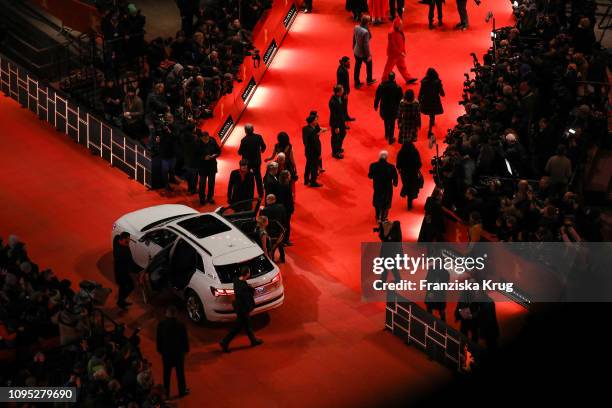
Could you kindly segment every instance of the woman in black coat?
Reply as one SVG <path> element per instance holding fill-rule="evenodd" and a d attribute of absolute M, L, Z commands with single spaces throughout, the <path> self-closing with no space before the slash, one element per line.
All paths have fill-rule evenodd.
<path fill-rule="evenodd" d="M 429 129 L 428 133 L 429 137 L 433 136 L 432 128 L 435 124 L 435 116 L 443 113 L 443 109 L 441 101 L 441 97 L 445 95 L 441 80 L 439 78 L 438 74 L 434 68 L 428 68 L 426 75 L 421 82 L 421 86 L 418 98 L 421 108 L 421 113 L 429 116 L 430 119 L 429 124 Z"/>
<path fill-rule="evenodd" d="M 417 198 L 420 188 L 422 187 L 421 182 L 420 169 L 422 165 L 421 159 L 418 151 L 411 140 L 407 140 L 402 146 L 397 156 L 396 166 L 400 174 L 402 182 L 402 189 L 400 195 L 403 197 L 407 197 L 408 205 L 408 210 L 412 209 L 413 200 Z"/>
<path fill-rule="evenodd" d="M 427 198 L 425 205 L 425 215 L 417 242 L 439 242 L 443 241 L 445 229 L 444 214 L 442 204 L 442 196 L 443 194 L 441 189 L 436 187 L 431 196 Z"/>

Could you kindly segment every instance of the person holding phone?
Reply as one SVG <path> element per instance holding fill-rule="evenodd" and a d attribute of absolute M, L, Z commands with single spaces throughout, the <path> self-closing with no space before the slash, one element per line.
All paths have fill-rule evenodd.
<path fill-rule="evenodd" d="M 207 131 L 202 131 L 198 129 L 196 132 L 199 137 L 196 147 L 199 159 L 199 191 L 198 189 L 200 204 L 203 205 L 207 203 L 214 204 L 214 194 L 217 169 L 217 158 L 221 152 L 218 144 L 215 139 L 211 137 Z"/>

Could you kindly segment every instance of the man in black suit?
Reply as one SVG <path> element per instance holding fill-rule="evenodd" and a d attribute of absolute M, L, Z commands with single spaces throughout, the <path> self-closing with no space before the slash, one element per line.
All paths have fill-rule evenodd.
<path fill-rule="evenodd" d="M 131 303 L 126 301 L 127 298 L 134 288 L 134 284 L 132 279 L 131 274 L 139 271 L 140 267 L 134 262 L 129 244 L 130 242 L 130 234 L 127 232 L 123 232 L 116 236 L 113 241 L 113 251 L 114 267 L 115 281 L 119 287 L 117 304 L 121 309 L 126 310 Z"/>
<path fill-rule="evenodd" d="M 339 159 L 344 159 L 342 144 L 346 134 L 346 125 L 347 117 L 344 96 L 344 90 L 342 85 L 336 85 L 333 89 L 334 94 L 331 97 L 328 104 L 330 111 L 330 127 L 332 132 L 331 143 L 332 157 Z"/>
<path fill-rule="evenodd" d="M 184 360 L 185 354 L 189 352 L 189 342 L 186 328 L 184 324 L 177 320 L 177 310 L 175 306 L 170 306 L 166 311 L 166 318 L 159 323 L 157 329 L 157 351 L 162 356 L 163 370 L 163 378 L 166 395 L 168 397 L 170 393 L 170 380 L 172 368 L 176 368 L 176 373 L 179 391 L 179 396 L 185 396 L 190 392 L 186 387 L 184 368 Z"/>
<path fill-rule="evenodd" d="M 269 223 L 267 230 L 271 238 L 278 239 L 283 232 L 283 229 L 287 230 L 287 213 L 284 206 L 277 202 L 277 197 L 273 194 L 266 195 L 266 207 L 261 211 L 261 215 L 267 216 Z M 282 241 L 278 246 L 279 254 L 280 255 L 279 262 L 284 264 L 285 260 L 285 253 Z M 271 258 L 274 258 L 274 252 L 271 253 Z"/>
<path fill-rule="evenodd" d="M 262 136 L 258 134 L 254 133 L 254 128 L 252 124 L 245 124 L 245 131 L 246 134 L 241 141 L 238 153 L 242 158 L 247 160 L 249 167 L 252 171 L 255 177 L 256 185 L 259 198 L 263 196 L 263 188 L 261 172 L 261 154 L 266 150 L 266 146 Z"/>
<path fill-rule="evenodd" d="M 404 6 L 404 0 L 389 0 L 389 4 L 391 20 L 392 21 L 394 20 L 396 16 L 396 11 L 397 13 L 398 17 L 403 18 Z"/>
<path fill-rule="evenodd" d="M 393 71 L 388 74 L 388 79 L 380 84 L 377 89 L 374 104 L 374 109 L 377 110 L 380 104 L 380 115 L 384 122 L 385 134 L 385 139 L 392 145 L 395 141 L 394 133 L 395 131 L 395 124 L 397 117 L 400 102 L 403 95 L 402 89 L 395 81 L 395 75 Z"/>
<path fill-rule="evenodd" d="M 393 192 L 393 188 L 398 186 L 398 175 L 395 167 L 387 161 L 388 155 L 388 151 L 381 151 L 379 155 L 379 160 L 371 164 L 369 170 L 368 177 L 373 180 L 373 205 L 375 209 L 377 222 L 381 223 L 387 220 L 388 212 L 391 207 Z"/>
<path fill-rule="evenodd" d="M 343 56 L 339 62 L 339 65 L 336 73 L 337 85 L 342 85 L 344 91 L 344 95 L 346 112 L 346 116 L 348 121 L 354 121 L 355 119 L 348 114 L 348 98 L 350 91 L 350 82 L 349 78 L 350 62 L 350 58 L 347 56 Z"/>
<path fill-rule="evenodd" d="M 233 281 L 233 287 L 235 296 L 234 307 L 237 317 L 236 324 L 219 344 L 224 352 L 230 352 L 229 345 L 235 336 L 244 329 L 253 347 L 262 344 L 263 340 L 256 338 L 252 328 L 250 314 L 255 307 L 254 293 L 255 289 L 249 285 L 247 281 L 252 275 L 248 266 L 242 266 L 240 270 L 240 275 L 235 277 Z"/>
<path fill-rule="evenodd" d="M 322 185 L 317 182 L 318 173 L 320 160 L 321 160 L 321 144 L 319 134 L 321 129 L 318 123 L 318 115 L 316 111 L 311 111 L 309 116 L 306 118 L 307 124 L 302 130 L 303 141 L 305 150 L 306 162 L 304 180 L 304 184 L 313 187 L 321 187 Z"/>
<path fill-rule="evenodd" d="M 239 202 L 254 199 L 255 177 L 253 173 L 249 168 L 248 161 L 244 159 L 239 162 L 240 168 L 232 171 L 229 178 L 227 198 L 229 203 L 235 211 L 241 210 L 243 206 L 237 207 L 233 206 Z M 244 206 L 244 210 L 249 210 L 252 208 L 246 208 L 252 205 L 248 203 Z"/>
<path fill-rule="evenodd" d="M 215 139 L 211 137 L 207 131 L 202 132 L 199 128 L 196 131 L 200 139 L 196 143 L 196 149 L 199 163 L 198 163 L 200 179 L 199 180 L 199 196 L 200 204 L 203 205 L 206 203 L 215 204 L 214 197 L 215 182 L 217 170 L 217 158 L 221 152 L 218 144 Z M 205 190 L 207 186 L 208 191 Z"/>

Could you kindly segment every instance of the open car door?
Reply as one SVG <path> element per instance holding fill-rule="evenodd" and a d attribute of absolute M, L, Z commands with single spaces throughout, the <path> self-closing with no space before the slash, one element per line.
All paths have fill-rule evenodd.
<path fill-rule="evenodd" d="M 253 198 L 253 199 L 241 201 L 218 208 L 215 212 L 220 215 L 233 224 L 252 240 L 255 236 L 256 226 L 256 219 L 260 211 L 261 198 Z"/>
<path fill-rule="evenodd" d="M 165 248 L 159 251 L 151 260 L 145 269 L 141 273 L 139 277 L 139 284 L 142 292 L 144 303 L 149 303 L 154 296 L 169 285 L 170 274 L 171 270 L 170 260 L 170 256 L 174 243 L 172 243 Z"/>

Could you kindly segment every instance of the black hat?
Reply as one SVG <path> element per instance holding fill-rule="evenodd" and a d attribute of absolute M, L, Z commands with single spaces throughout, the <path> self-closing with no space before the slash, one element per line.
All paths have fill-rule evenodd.
<path fill-rule="evenodd" d="M 343 56 L 340 61 L 341 62 L 343 63 L 348 61 L 351 59 L 347 56 Z"/>
<path fill-rule="evenodd" d="M 317 118 L 318 114 L 319 113 L 315 110 L 314 110 L 310 112 L 308 117 L 306 119 L 307 123 L 311 123 Z"/>

